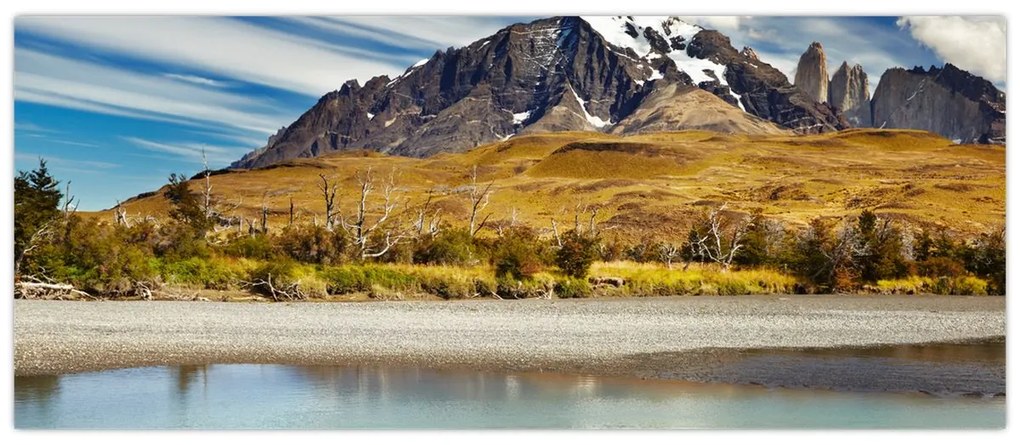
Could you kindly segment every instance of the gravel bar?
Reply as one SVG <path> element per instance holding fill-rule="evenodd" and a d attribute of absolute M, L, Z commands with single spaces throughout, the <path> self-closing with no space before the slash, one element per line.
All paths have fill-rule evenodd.
<path fill-rule="evenodd" d="M 14 301 L 14 362 L 16 375 L 42 375 L 139 366 L 221 363 L 268 363 L 312 365 L 395 364 L 435 368 L 465 368 L 510 371 L 553 371 L 613 375 L 685 377 L 682 370 L 705 360 L 705 351 L 772 348 L 815 348 L 964 341 L 1005 337 L 1005 298 L 999 297 L 889 296 L 737 296 L 564 300 L 495 301 L 491 300 L 335 303 L 230 303 L 152 301 Z"/>

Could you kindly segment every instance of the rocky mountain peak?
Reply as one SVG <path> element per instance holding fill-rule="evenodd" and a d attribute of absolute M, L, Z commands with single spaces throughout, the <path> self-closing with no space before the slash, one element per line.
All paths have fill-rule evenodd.
<path fill-rule="evenodd" d="M 829 85 L 829 104 L 838 111 L 844 114 L 850 124 L 855 127 L 868 127 L 872 125 L 871 118 L 870 94 L 867 75 L 860 64 L 856 64 L 851 67 L 845 60 L 833 75 Z"/>
<path fill-rule="evenodd" d="M 826 102 L 828 98 L 829 79 L 827 69 L 825 52 L 820 42 L 812 42 L 805 52 L 800 57 L 795 75 L 794 85 L 806 94 L 813 100 L 820 102 Z"/>
<path fill-rule="evenodd" d="M 352 79 L 326 95 L 294 122 L 268 138 L 266 145 L 249 153 L 231 166 L 237 168 L 256 168 L 299 157 L 312 157 L 340 150 L 365 149 L 420 158 L 442 152 L 461 151 L 518 134 L 578 130 L 622 134 L 689 129 L 758 134 L 827 132 L 855 126 L 926 129 L 963 142 L 1005 142 L 1005 94 L 991 83 L 954 66 L 887 70 L 869 102 L 868 78 L 862 67 L 843 62 L 829 81 L 823 45 L 814 41 L 800 58 L 793 85 L 785 74 L 760 58 L 753 48 L 735 49 L 726 35 L 673 17 L 596 16 L 592 17 L 555 17 L 512 25 L 463 47 L 436 51 L 395 77 L 376 76 L 363 83 Z"/>
<path fill-rule="evenodd" d="M 957 142 L 968 143 L 1005 143 L 1005 94 L 988 81 L 949 64 L 940 68 L 932 66 L 928 70 L 918 67 L 908 70 L 901 68 L 892 68 L 885 71 L 876 89 L 872 102 L 873 125 L 882 128 L 910 128 L 923 129 L 937 133 Z"/>
<path fill-rule="evenodd" d="M 741 51 L 740 54 L 745 57 L 751 60 L 757 61 L 761 60 L 758 55 L 752 47 L 744 46 Z"/>

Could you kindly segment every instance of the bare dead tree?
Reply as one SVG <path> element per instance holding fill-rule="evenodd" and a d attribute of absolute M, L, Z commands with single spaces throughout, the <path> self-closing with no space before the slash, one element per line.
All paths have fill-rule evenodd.
<path fill-rule="evenodd" d="M 121 201 L 117 200 L 116 205 L 114 209 L 114 213 L 115 223 L 120 226 L 129 227 L 129 224 L 126 211 L 123 207 Z"/>
<path fill-rule="evenodd" d="M 204 184 L 202 194 L 204 215 L 208 219 L 213 218 L 214 214 L 212 192 L 212 188 L 210 178 L 210 171 L 207 159 L 206 149 L 203 147 L 201 152 L 203 165 L 203 170 Z"/>
<path fill-rule="evenodd" d="M 491 213 L 485 216 L 480 224 L 476 224 L 479 213 L 486 208 L 489 203 L 491 188 L 495 181 L 490 181 L 483 189 L 478 185 L 477 168 L 477 164 L 472 168 L 471 183 L 468 189 L 470 204 L 469 233 L 473 239 L 491 215 Z"/>
<path fill-rule="evenodd" d="M 416 237 L 420 237 L 426 234 L 433 236 L 439 233 L 440 228 L 441 218 L 439 214 L 439 209 L 432 208 L 432 203 L 435 192 L 431 188 L 424 203 L 415 210 L 416 217 L 412 226 Z"/>
<path fill-rule="evenodd" d="M 273 301 L 299 300 L 303 300 L 308 297 L 307 293 L 302 290 L 298 283 L 283 284 L 278 282 L 274 283 L 272 274 L 268 274 L 266 279 L 260 279 L 250 282 L 242 281 L 241 284 L 254 290 L 268 292 Z"/>
<path fill-rule="evenodd" d="M 557 245 L 557 247 L 562 248 L 563 244 L 558 228 L 558 224 L 555 219 L 551 219 L 551 227 L 553 235 Z"/>
<path fill-rule="evenodd" d="M 512 207 L 510 214 L 509 219 L 501 222 L 496 226 L 496 231 L 498 236 L 502 237 L 509 230 L 515 228 L 518 222 L 519 214 L 517 207 Z"/>
<path fill-rule="evenodd" d="M 339 185 L 337 180 L 330 178 L 323 174 L 319 174 L 321 182 L 319 185 L 319 189 L 321 192 L 324 200 L 325 212 L 325 225 L 328 230 L 332 231 L 334 222 L 335 212 L 335 201 Z"/>
<path fill-rule="evenodd" d="M 383 255 L 409 235 L 405 232 L 396 229 L 400 224 L 387 224 L 391 217 L 397 205 L 394 195 L 395 189 L 395 171 L 391 171 L 387 181 L 382 186 L 382 201 L 375 210 L 370 206 L 369 199 L 376 186 L 376 179 L 373 177 L 371 167 L 363 173 L 359 171 L 355 176 L 360 187 L 360 196 L 355 214 L 349 218 L 340 215 L 341 226 L 358 248 L 362 258 L 375 258 Z M 372 237 L 378 234 L 382 234 L 382 239 L 374 243 Z"/>
<path fill-rule="evenodd" d="M 62 211 L 65 218 L 75 213 L 80 202 L 80 199 L 76 204 L 76 197 L 71 194 L 71 182 L 69 179 L 66 184 L 65 191 L 65 201 L 62 207 Z"/>
<path fill-rule="evenodd" d="M 295 214 L 294 207 L 293 197 L 291 195 L 289 198 L 289 215 L 288 226 L 293 226 Z"/>
<path fill-rule="evenodd" d="M 672 269 L 672 264 L 675 259 L 679 258 L 682 251 L 682 247 L 674 243 L 665 242 L 660 244 L 659 243 L 658 253 L 660 260 L 665 263 L 668 269 Z"/>
<path fill-rule="evenodd" d="M 719 264 L 724 271 L 728 271 L 737 252 L 744 247 L 744 237 L 751 226 L 750 218 L 745 216 L 737 218 L 728 218 L 724 213 L 726 206 L 725 204 L 719 208 L 712 210 L 702 223 L 700 228 L 696 228 L 690 241 L 694 256 Z"/>
<path fill-rule="evenodd" d="M 262 200 L 260 210 L 260 227 L 261 233 L 266 234 L 268 233 L 268 220 L 269 208 L 267 202 L 267 198 L 268 192 L 264 192 Z"/>
<path fill-rule="evenodd" d="M 595 206 L 589 210 L 590 217 L 589 218 L 589 226 L 588 230 L 590 235 L 595 237 L 598 233 L 596 222 L 597 217 L 601 207 Z"/>
<path fill-rule="evenodd" d="M 15 259 L 14 270 L 15 279 L 18 280 L 20 268 L 25 258 L 29 257 L 38 247 L 54 233 L 54 224 L 57 222 L 53 219 L 50 220 L 41 225 L 32 235 L 25 247 Z"/>

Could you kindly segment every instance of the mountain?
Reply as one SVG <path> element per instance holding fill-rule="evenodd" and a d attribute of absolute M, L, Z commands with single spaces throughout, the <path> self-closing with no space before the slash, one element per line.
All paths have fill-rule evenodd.
<path fill-rule="evenodd" d="M 817 42 L 813 42 L 809 47 L 801 56 L 798 63 L 795 75 L 795 85 L 812 99 L 818 102 L 826 102 L 828 98 L 829 81 L 825 54 L 821 43 Z"/>
<path fill-rule="evenodd" d="M 845 115 L 849 123 L 855 127 L 872 127 L 870 93 L 867 75 L 860 64 L 856 64 L 851 68 L 845 60 L 833 75 L 828 88 L 828 101 L 831 106 Z"/>
<path fill-rule="evenodd" d="M 510 26 L 465 47 L 436 52 L 431 58 L 418 62 L 396 78 L 377 76 L 362 85 L 354 79 L 324 96 L 292 124 L 269 139 L 268 144 L 231 165 L 235 168 L 258 168 L 294 158 L 313 157 L 335 151 L 364 148 L 396 155 L 425 157 L 442 152 L 455 152 L 520 134 L 572 130 L 623 133 L 647 131 L 643 122 L 660 129 L 709 128 L 718 132 L 772 134 L 788 132 L 814 133 L 840 129 L 836 114 L 797 91 L 780 71 L 761 61 L 752 50 L 736 51 L 725 36 L 672 17 L 556 17 Z M 679 113 L 675 104 L 662 98 L 676 94 L 710 114 Z M 694 87 L 710 92 L 710 96 L 690 92 Z"/>
<path fill-rule="evenodd" d="M 622 134 L 699 129 L 732 134 L 813 134 L 867 126 L 931 130 L 952 140 L 1005 143 L 1005 95 L 987 81 L 948 64 L 943 69 L 891 69 L 882 76 L 873 99 L 869 97 L 868 80 L 862 66 L 843 63 L 830 80 L 823 45 L 814 41 L 800 58 L 793 85 L 784 73 L 762 60 L 752 48 L 735 49 L 726 35 L 671 17 L 553 17 L 509 26 L 468 46 L 440 51 L 413 65 L 398 77 L 377 76 L 362 84 L 353 79 L 323 97 L 293 123 L 270 137 L 267 144 L 232 164 L 231 168 L 258 168 L 297 158 L 307 158 L 344 150 L 364 149 L 414 158 L 467 150 L 482 144 L 506 140 L 512 136 L 558 131 L 582 131 Z"/>
<path fill-rule="evenodd" d="M 952 140 L 965 143 L 1005 143 L 1005 93 L 999 90 L 990 82 L 960 69 L 950 63 L 941 68 L 931 66 L 927 71 L 920 67 L 907 70 L 900 68 L 889 69 L 883 75 L 876 89 L 872 102 L 873 125 L 880 128 L 914 128 L 932 131 Z"/>

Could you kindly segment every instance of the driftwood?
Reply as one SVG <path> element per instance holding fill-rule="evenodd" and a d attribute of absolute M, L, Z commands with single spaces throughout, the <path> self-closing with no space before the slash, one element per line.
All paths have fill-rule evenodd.
<path fill-rule="evenodd" d="M 97 298 L 84 291 L 77 289 L 73 285 L 64 283 L 56 283 L 41 281 L 32 277 L 25 277 L 15 283 L 15 297 L 26 299 L 63 299 L 68 296 L 77 296 L 95 300 Z"/>
<path fill-rule="evenodd" d="M 245 285 L 256 291 L 261 290 L 268 290 L 273 301 L 296 300 L 302 300 L 307 298 L 307 294 L 300 289 L 298 283 L 292 283 L 284 287 L 279 287 L 279 283 L 273 284 L 272 274 L 268 274 L 265 280 L 261 279 L 250 282 L 241 282 Z"/>

